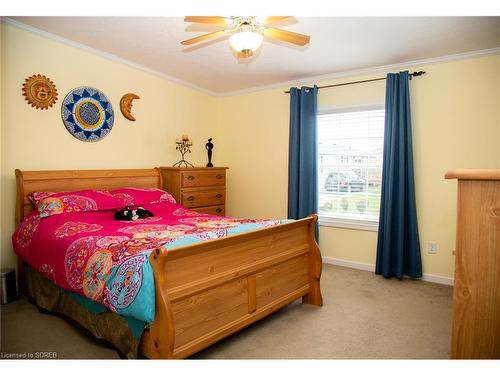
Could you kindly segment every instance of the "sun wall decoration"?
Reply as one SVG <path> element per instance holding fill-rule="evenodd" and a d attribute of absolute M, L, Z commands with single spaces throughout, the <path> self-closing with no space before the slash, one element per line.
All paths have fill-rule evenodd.
<path fill-rule="evenodd" d="M 63 121 L 68 131 L 75 137 L 80 140 L 88 142 L 93 142 L 98 141 L 105 137 L 112 129 L 114 120 L 114 114 L 112 105 L 104 93 L 94 88 L 85 86 L 77 88 L 68 93 L 63 102 L 61 110 Z"/>
<path fill-rule="evenodd" d="M 26 101 L 37 109 L 47 109 L 52 106 L 57 101 L 58 95 L 55 84 L 48 78 L 39 74 L 36 74 L 25 79 L 22 90 Z"/>

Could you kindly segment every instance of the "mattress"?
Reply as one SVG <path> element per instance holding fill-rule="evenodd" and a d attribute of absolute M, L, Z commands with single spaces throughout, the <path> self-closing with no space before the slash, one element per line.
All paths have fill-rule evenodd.
<path fill-rule="evenodd" d="M 35 270 L 59 287 L 65 290 L 102 306 L 109 311 L 147 323 L 153 322 L 155 314 L 155 291 L 153 273 L 149 260 L 149 254 L 156 248 L 172 249 L 189 245 L 204 241 L 210 241 L 287 222 L 287 220 L 265 220 L 245 219 L 215 216 L 198 213 L 171 202 L 159 202 L 142 206 L 153 213 L 154 217 L 130 221 L 114 220 L 114 210 L 62 213 L 42 218 L 37 211 L 33 211 L 21 222 L 13 236 L 13 242 L 15 253 Z"/>

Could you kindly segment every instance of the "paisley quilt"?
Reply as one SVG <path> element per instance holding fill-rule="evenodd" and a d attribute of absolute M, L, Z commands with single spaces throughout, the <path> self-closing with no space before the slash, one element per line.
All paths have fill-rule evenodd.
<path fill-rule="evenodd" d="M 285 222 L 278 220 L 259 220 L 230 218 L 197 213 L 171 202 L 164 201 L 141 206 L 154 213 L 154 217 L 132 221 L 118 221 L 113 219 L 115 210 L 81 211 L 66 212 L 46 217 L 42 217 L 38 211 L 31 212 L 18 227 L 12 237 L 15 252 L 32 267 L 57 285 L 66 290 L 83 296 L 104 306 L 111 311 L 149 323 L 154 320 L 155 310 L 155 293 L 153 273 L 148 257 L 152 250 L 159 247 L 169 249 L 277 225 Z"/>

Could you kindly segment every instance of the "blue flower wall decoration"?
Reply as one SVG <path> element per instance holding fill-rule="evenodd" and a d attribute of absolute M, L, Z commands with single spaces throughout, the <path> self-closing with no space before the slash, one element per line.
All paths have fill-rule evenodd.
<path fill-rule="evenodd" d="M 102 139 L 110 132 L 113 126 L 114 118 L 114 114 L 112 106 L 107 97 L 100 91 L 91 87 L 79 87 L 67 94 L 62 104 L 62 119 L 68 131 L 75 137 L 80 140 L 88 142 L 94 142 Z"/>

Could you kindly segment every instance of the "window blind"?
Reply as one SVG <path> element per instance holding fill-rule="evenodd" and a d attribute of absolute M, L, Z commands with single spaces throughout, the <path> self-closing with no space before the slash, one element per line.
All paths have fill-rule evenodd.
<path fill-rule="evenodd" d="M 319 211 L 320 217 L 371 222 L 377 222 L 379 214 L 383 151 L 384 121 L 384 108 L 371 109 L 341 110 L 318 114 L 318 169 Z"/>

